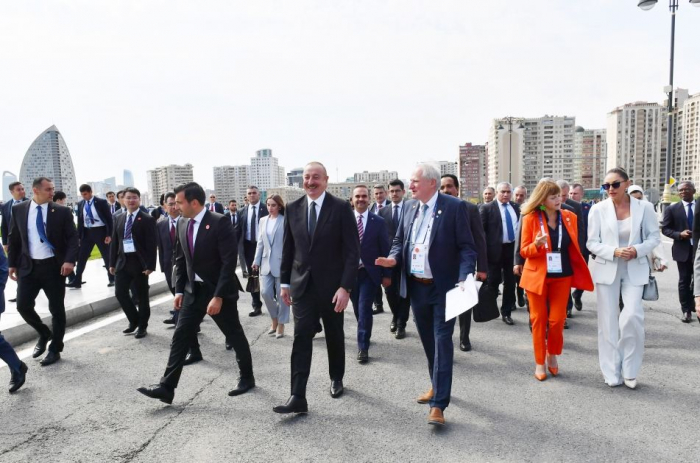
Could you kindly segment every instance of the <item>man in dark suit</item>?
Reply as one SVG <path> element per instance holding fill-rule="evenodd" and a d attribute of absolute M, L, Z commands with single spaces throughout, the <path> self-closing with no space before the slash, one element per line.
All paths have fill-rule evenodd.
<path fill-rule="evenodd" d="M 486 241 L 480 216 L 479 209 L 475 204 L 465 201 L 469 220 L 469 230 L 474 241 L 477 251 L 477 265 L 476 280 L 487 282 L 488 263 Z M 460 335 L 460 350 L 465 352 L 470 351 L 472 347 L 469 338 L 473 311 L 469 310 L 459 315 Z M 459 198 L 459 182 L 456 176 L 452 174 L 446 174 L 441 177 L 440 193 Z"/>
<path fill-rule="evenodd" d="M 205 208 L 206 195 L 203 188 L 195 182 L 175 187 L 176 200 L 183 218 L 179 221 L 175 246 L 175 308 L 181 310 L 178 323 L 173 336 L 168 363 L 165 372 L 158 385 L 137 389 L 144 395 L 168 403 L 172 402 L 188 352 L 195 355 L 200 351 L 196 333 L 200 323 L 206 314 L 210 315 L 227 339 L 232 341 L 241 375 L 236 388 L 229 392 L 229 396 L 236 396 L 244 393 L 255 386 L 250 348 L 238 316 L 237 301 L 242 288 L 235 273 L 236 247 L 232 246 L 233 230 L 229 220 L 221 214 L 211 212 Z"/>
<path fill-rule="evenodd" d="M 28 200 L 25 196 L 25 188 L 21 182 L 12 182 L 9 186 L 9 190 L 13 198 L 2 205 L 2 220 L 0 223 L 0 230 L 3 248 L 6 253 L 8 252 L 8 240 L 10 228 L 10 224 L 12 215 L 12 207 L 15 205 Z M 16 296 L 7 301 L 10 302 L 16 302 Z"/>
<path fill-rule="evenodd" d="M 259 189 L 255 186 L 249 186 L 247 190 L 247 197 L 249 204 L 243 208 L 239 217 L 241 224 L 241 240 L 243 247 L 248 274 L 252 276 L 252 266 L 257 248 L 258 226 L 260 218 L 269 215 L 266 206 L 260 202 Z M 260 291 L 251 293 L 253 310 L 248 315 L 252 317 L 261 315 L 262 302 L 260 298 Z"/>
<path fill-rule="evenodd" d="M 161 218 L 160 217 L 168 215 L 167 214 L 165 207 L 165 194 L 161 194 L 160 198 L 159 199 L 159 206 L 153 209 L 150 213 L 150 214 L 156 221 Z"/>
<path fill-rule="evenodd" d="M 514 188 L 513 191 L 513 197 L 516 204 L 520 207 L 524 204 L 527 198 L 527 191 L 526 187 L 521 185 Z M 524 307 L 526 304 L 525 294 L 524 289 L 519 286 L 520 279 L 520 275 L 515 275 L 516 285 L 516 289 L 517 303 L 518 307 Z M 519 240 L 519 236 L 516 229 L 516 239 Z"/>
<path fill-rule="evenodd" d="M 40 337 L 33 353 L 33 358 L 37 358 L 45 352 L 49 340 L 51 340 L 48 353 L 41 363 L 42 367 L 60 361 L 66 324 L 66 315 L 64 302 L 65 294 L 64 278 L 73 271 L 78 254 L 78 238 L 71 209 L 51 202 L 55 189 L 52 181 L 45 177 L 39 177 L 32 182 L 33 200 L 23 202 L 13 207 L 12 213 L 13 217 L 8 244 L 9 277 L 18 282 L 17 309 L 23 319 L 38 332 Z M 49 302 L 53 331 L 44 324 L 35 310 L 35 300 L 40 290 L 44 291 Z"/>
<path fill-rule="evenodd" d="M 430 403 L 428 422 L 434 425 L 445 425 L 444 410 L 450 403 L 454 349 L 452 339 L 456 319 L 446 320 L 446 293 L 458 286 L 462 287 L 468 275 L 474 273 L 477 253 L 470 231 L 466 202 L 438 193 L 440 173 L 435 166 L 425 163 L 418 165 L 412 174 L 410 188 L 417 201 L 403 218 L 393 242 L 389 257 L 377 259 L 377 264 L 388 267 L 402 266 L 401 295 L 410 294 L 414 317 L 423 348 L 427 358 L 432 388 L 417 399 L 418 403 Z"/>
<path fill-rule="evenodd" d="M 681 200 L 665 208 L 661 225 L 662 233 L 666 236 L 673 239 L 672 254 L 673 259 L 677 264 L 679 276 L 678 287 L 679 299 L 683 315 L 680 321 L 690 324 L 695 307 L 693 294 L 694 286 L 693 282 L 695 253 L 698 243 L 693 240 L 693 233 L 697 202 L 694 198 L 695 190 L 694 184 L 689 181 L 684 181 L 678 184 L 678 190 Z"/>
<path fill-rule="evenodd" d="M 128 326 L 122 333 L 130 334 L 136 331 L 135 338 L 140 339 L 147 335 L 147 328 L 150 315 L 150 310 L 148 276 L 155 270 L 157 253 L 157 240 L 156 221 L 148 214 L 139 209 L 140 197 L 140 191 L 133 187 L 126 187 L 124 197 L 126 208 L 126 213 L 121 214 L 115 219 L 112 237 L 113 243 L 110 248 L 110 273 L 115 276 L 116 283 L 115 294 L 129 322 Z M 138 311 L 130 296 L 129 290 L 133 283 L 138 299 Z"/>
<path fill-rule="evenodd" d="M 116 196 L 115 192 L 111 191 L 108 191 L 105 196 L 109 206 L 110 214 L 114 215 L 115 212 L 121 208 L 121 204 L 116 200 Z"/>
<path fill-rule="evenodd" d="M 240 211 L 238 211 L 238 205 L 237 200 L 233 199 L 229 201 L 228 208 L 225 214 L 231 222 L 233 227 L 238 245 L 238 260 L 244 278 L 248 278 L 247 268 L 245 262 L 242 235 L 242 227 L 240 217 Z"/>
<path fill-rule="evenodd" d="M 392 269 L 392 284 L 385 288 L 386 297 L 393 316 L 390 326 L 390 331 L 395 334 L 395 339 L 403 339 L 406 335 L 406 326 L 409 318 L 410 308 L 410 298 L 400 296 L 400 287 L 401 269 L 396 267 Z M 389 183 L 389 194 L 391 201 L 390 205 L 380 209 L 379 214 L 385 221 L 389 242 L 392 243 L 404 213 L 412 207 L 412 201 L 404 201 L 405 189 L 404 184 L 400 179 L 395 179 Z"/>
<path fill-rule="evenodd" d="M 373 190 L 374 202 L 369 211 L 374 214 L 378 215 L 385 207 L 389 206 L 391 202 L 387 197 L 387 193 L 385 185 L 381 184 L 375 184 Z M 378 286 L 374 299 L 374 307 L 373 314 L 375 315 L 384 312 L 383 305 L 383 295 L 381 286 Z"/>
<path fill-rule="evenodd" d="M 378 258 L 388 255 L 390 244 L 383 218 L 368 211 L 369 203 L 369 188 L 365 185 L 358 185 L 354 188 L 352 199 L 360 243 L 360 259 L 356 281 L 350 297 L 358 324 L 357 338 L 358 346 L 358 362 L 364 364 L 369 361 L 368 351 L 372 332 L 373 318 L 372 303 L 378 288 L 381 292 L 381 287 L 388 287 L 391 283 L 391 270 L 377 266 L 374 261 Z"/>
<path fill-rule="evenodd" d="M 579 240 L 580 246 L 583 244 L 580 248 L 583 256 L 587 264 L 589 260 L 590 254 L 586 246 L 588 226 L 588 215 L 592 205 L 589 203 L 584 201 L 585 190 L 581 184 L 576 183 L 571 186 L 569 194 L 569 198 L 574 201 L 579 203 L 581 207 L 581 215 L 579 218 L 579 229 L 583 231 L 583 235 L 581 235 L 581 231 L 579 231 L 579 236 L 583 236 L 583 240 Z M 572 292 L 573 304 L 577 311 L 582 311 L 582 303 L 581 298 L 584 290 L 576 289 Z M 581 227 L 581 221 L 584 225 Z"/>
<path fill-rule="evenodd" d="M 97 246 L 104 262 L 105 267 L 109 269 L 109 247 L 112 237 L 113 220 L 108 201 L 94 196 L 90 185 L 84 184 L 78 188 L 83 199 L 78 202 L 77 219 L 79 242 L 79 248 L 78 261 L 74 279 L 65 284 L 69 288 L 80 289 L 82 285 L 82 276 L 94 246 Z M 109 287 L 114 286 L 114 276 L 108 272 Z"/>
<path fill-rule="evenodd" d="M 209 202 L 206 207 L 209 211 L 214 212 L 218 212 L 216 213 L 222 214 L 224 213 L 224 209 L 223 205 L 217 202 L 216 199 L 216 195 L 212 194 L 209 197 Z"/>
<path fill-rule="evenodd" d="M 24 384 L 28 368 L 26 364 L 19 359 L 14 349 L 5 339 L 0 332 L 0 358 L 7 364 L 11 374 L 11 377 L 8 389 L 10 393 L 14 393 Z M 8 263 L 3 247 L 0 251 L 0 316 L 5 310 L 5 302 L 4 291 L 8 277 Z"/>
<path fill-rule="evenodd" d="M 587 241 L 586 225 L 584 223 L 582 208 L 581 204 L 577 201 L 570 198 L 570 186 L 568 182 L 564 180 L 557 180 L 556 182 L 561 190 L 562 204 L 565 204 L 569 206 L 577 216 L 577 226 L 579 246 L 584 256 L 587 251 L 586 243 Z M 573 299 L 570 295 L 567 307 L 567 318 L 572 318 Z"/>
<path fill-rule="evenodd" d="M 281 272 L 281 295 L 285 303 L 292 306 L 295 325 L 291 362 L 291 395 L 286 404 L 274 407 L 273 411 L 280 413 L 307 413 L 306 388 L 311 366 L 313 338 L 319 325 L 319 317 L 323 322 L 328 353 L 331 384 L 330 391 L 332 398 L 340 397 L 343 392 L 343 379 L 345 368 L 345 354 L 343 316 L 356 281 L 360 252 L 359 236 L 353 213 L 347 201 L 337 198 L 326 192 L 328 181 L 327 171 L 321 163 L 313 162 L 305 166 L 303 174 L 303 185 L 307 195 L 288 204 L 285 211 L 285 228 Z"/>
<path fill-rule="evenodd" d="M 515 231 L 519 220 L 520 212 L 519 206 L 511 201 L 512 187 L 508 182 L 501 182 L 496 189 L 496 200 L 481 206 L 480 213 L 486 238 L 489 272 L 488 270 L 488 284 L 496 293 L 503 281 L 503 293 L 501 312 L 503 321 L 510 326 L 514 324 L 511 313 L 515 305 L 515 276 L 513 272 L 514 263 L 513 261 L 516 236 Z"/>
<path fill-rule="evenodd" d="M 176 237 L 177 224 L 180 218 L 180 212 L 175 199 L 175 195 L 172 191 L 164 195 L 164 205 L 166 213 L 156 224 L 157 232 L 157 242 L 159 263 L 161 271 L 164 273 L 168 287 L 173 295 L 175 294 L 173 271 L 174 267 L 173 250 Z M 164 320 L 164 324 L 176 325 L 179 312 L 173 309 L 170 318 Z"/>

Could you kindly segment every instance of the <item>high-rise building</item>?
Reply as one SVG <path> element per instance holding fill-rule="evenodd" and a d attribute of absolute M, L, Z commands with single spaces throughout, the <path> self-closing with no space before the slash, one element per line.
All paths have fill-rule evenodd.
<path fill-rule="evenodd" d="M 286 174 L 287 180 L 287 186 L 295 186 L 301 188 L 303 185 L 303 174 L 304 168 L 295 168 Z"/>
<path fill-rule="evenodd" d="M 250 166 L 243 165 L 237 166 L 222 166 L 214 167 L 214 188 L 218 200 L 223 203 L 226 203 L 234 198 L 238 202 L 242 201 L 246 196 L 247 187 L 251 184 L 250 175 Z"/>
<path fill-rule="evenodd" d="M 488 185 L 488 159 L 486 153 L 486 146 L 482 145 L 472 145 L 472 143 L 467 143 L 459 148 L 459 165 L 460 195 L 462 199 L 468 199 L 472 198 L 479 199 L 483 190 Z"/>
<path fill-rule="evenodd" d="M 437 165 L 439 168 L 441 177 L 442 175 L 451 174 L 457 176 L 459 175 L 459 169 L 458 162 L 450 161 L 437 161 Z"/>
<path fill-rule="evenodd" d="M 653 188 L 658 192 L 663 191 L 667 136 L 666 110 L 659 103 L 635 102 L 618 107 L 609 113 L 607 117 L 607 169 L 619 166 L 624 168 L 633 182 L 639 185 L 646 191 Z"/>
<path fill-rule="evenodd" d="M 124 187 L 132 187 L 134 186 L 134 182 L 133 173 L 129 170 L 124 169 L 123 174 Z"/>
<path fill-rule="evenodd" d="M 184 165 L 176 165 L 172 164 L 167 166 L 158 167 L 152 170 L 147 171 L 148 183 L 148 190 L 155 201 L 158 201 L 161 195 L 173 190 L 176 186 L 193 181 L 193 165 L 188 163 Z"/>
<path fill-rule="evenodd" d="M 3 172 L 2 191 L 3 189 L 2 197 L 4 202 L 13 199 L 10 191 L 9 190 L 9 185 L 12 183 L 17 181 L 17 177 L 15 174 L 8 171 Z"/>
<path fill-rule="evenodd" d="M 347 200 L 351 199 L 352 194 L 354 187 L 358 184 L 355 182 L 341 182 L 337 183 L 328 183 L 326 191 L 327 191 L 334 196 L 341 199 Z"/>
<path fill-rule="evenodd" d="M 523 185 L 531 192 L 542 177 L 549 177 L 557 179 L 572 179 L 573 169 L 575 117 L 559 116 L 546 116 L 538 118 L 518 118 L 516 122 L 506 119 L 494 119 L 489 133 L 488 154 L 488 175 L 489 185 L 494 186 L 503 181 L 509 181 L 514 185 Z"/>
<path fill-rule="evenodd" d="M 380 184 L 388 185 L 389 182 L 398 178 L 398 172 L 396 171 L 381 170 L 373 172 L 364 171 L 360 173 L 355 173 L 353 177 L 353 181 L 358 184 L 360 183 L 369 185 Z"/>
<path fill-rule="evenodd" d="M 263 191 L 273 187 L 286 185 L 285 170 L 279 166 L 279 162 L 277 158 L 272 155 L 272 149 L 261 149 L 256 152 L 256 156 L 251 158 L 250 175 L 250 180 L 251 184 L 256 186 Z"/>
<path fill-rule="evenodd" d="M 586 189 L 600 188 L 606 172 L 607 151 L 606 138 L 606 129 L 599 129 L 587 130 L 582 127 L 577 127 L 574 136 L 574 149 L 573 172 L 572 177 L 566 180 L 579 183 Z"/>
<path fill-rule="evenodd" d="M 682 131 L 682 141 L 680 150 L 674 156 L 677 167 L 675 171 L 679 180 L 684 180 L 689 179 L 695 182 L 696 188 L 700 187 L 700 92 L 685 99 L 682 109 L 682 118 L 679 125 Z"/>
<path fill-rule="evenodd" d="M 75 173 L 70 153 L 63 137 L 56 127 L 54 124 L 38 136 L 28 149 L 23 160 L 20 172 L 20 180 L 25 186 L 27 198 L 32 198 L 33 194 L 31 186 L 34 179 L 42 176 L 51 178 L 57 191 L 63 191 L 67 196 L 67 203 L 75 203 L 79 200 L 77 189 Z"/>
<path fill-rule="evenodd" d="M 286 206 L 290 202 L 305 196 L 305 190 L 301 188 L 293 186 L 284 185 L 284 186 L 269 188 L 266 192 L 266 198 L 269 198 L 274 195 L 279 195 L 282 199 Z"/>

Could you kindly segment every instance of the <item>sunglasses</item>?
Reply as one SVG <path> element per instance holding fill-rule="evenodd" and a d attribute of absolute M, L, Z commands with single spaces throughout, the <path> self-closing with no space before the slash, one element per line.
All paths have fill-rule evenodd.
<path fill-rule="evenodd" d="M 609 183 L 606 183 L 601 185 L 604 190 L 608 191 L 610 188 L 617 189 L 620 187 L 622 182 L 619 181 L 608 184 Z"/>

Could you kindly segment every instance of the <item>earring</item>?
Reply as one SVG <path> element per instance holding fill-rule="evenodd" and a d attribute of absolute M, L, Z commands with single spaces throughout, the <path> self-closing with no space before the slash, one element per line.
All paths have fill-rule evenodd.
<path fill-rule="evenodd" d="M 541 211 L 545 211 L 546 209 L 546 208 L 543 204 L 539 206 L 539 208 Z"/>

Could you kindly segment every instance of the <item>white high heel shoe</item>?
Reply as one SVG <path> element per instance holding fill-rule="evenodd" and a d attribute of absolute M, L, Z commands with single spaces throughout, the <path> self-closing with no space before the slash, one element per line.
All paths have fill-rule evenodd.
<path fill-rule="evenodd" d="M 637 380 L 635 379 L 624 379 L 624 382 L 625 386 L 631 389 L 636 389 L 637 385 Z"/>

